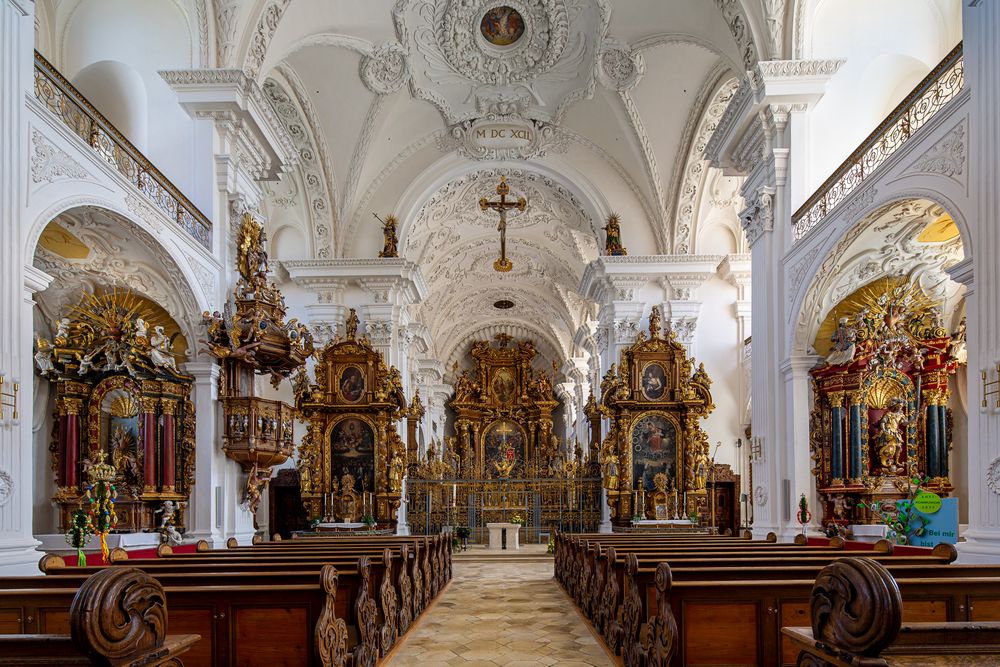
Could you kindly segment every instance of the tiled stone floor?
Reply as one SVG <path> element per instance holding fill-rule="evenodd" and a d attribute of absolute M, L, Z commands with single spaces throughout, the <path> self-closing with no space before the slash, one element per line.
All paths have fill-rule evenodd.
<path fill-rule="evenodd" d="M 530 667 L 556 665 L 564 667 L 603 667 L 615 664 L 594 637 L 583 619 L 553 577 L 551 559 L 513 562 L 505 562 L 501 557 L 474 561 L 455 560 L 453 581 L 431 610 L 423 615 L 415 629 L 410 631 L 387 663 L 391 667 L 464 667 L 483 666 Z"/>

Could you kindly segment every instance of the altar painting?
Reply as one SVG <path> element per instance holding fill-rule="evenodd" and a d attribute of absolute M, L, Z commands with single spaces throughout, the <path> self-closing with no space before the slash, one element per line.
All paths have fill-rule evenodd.
<path fill-rule="evenodd" d="M 633 425 L 631 437 L 633 477 L 633 488 L 643 488 L 648 492 L 655 492 L 654 478 L 657 473 L 664 473 L 671 482 L 675 479 L 677 457 L 676 430 L 673 424 L 665 415 L 652 413 L 642 417 Z"/>
<path fill-rule="evenodd" d="M 346 402 L 355 403 L 361 399 L 365 390 L 365 377 L 363 371 L 359 368 L 355 366 L 347 366 L 341 373 L 339 382 L 339 386 L 341 395 Z"/>
<path fill-rule="evenodd" d="M 490 426 L 484 435 L 483 442 L 483 460 L 485 464 L 485 471 L 488 476 L 500 474 L 507 476 L 516 469 L 522 466 L 526 451 L 524 434 L 519 425 L 509 420 L 501 420 Z"/>
<path fill-rule="evenodd" d="M 371 425 L 358 417 L 346 417 L 335 424 L 331 429 L 329 438 L 331 457 L 331 471 L 333 479 L 340 480 L 346 474 L 350 474 L 355 479 L 356 485 L 355 491 L 372 491 L 374 476 L 374 431 Z"/>

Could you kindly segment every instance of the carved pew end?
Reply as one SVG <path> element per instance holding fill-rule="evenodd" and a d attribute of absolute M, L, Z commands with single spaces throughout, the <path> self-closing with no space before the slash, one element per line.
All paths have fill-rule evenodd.
<path fill-rule="evenodd" d="M 165 543 L 161 543 L 156 549 L 156 553 L 157 557 L 162 558 L 168 556 L 173 555 L 172 547 Z"/>
<path fill-rule="evenodd" d="M 894 550 L 894 544 L 890 541 L 884 538 L 879 540 L 874 544 L 873 551 L 876 553 L 881 553 L 889 555 L 893 554 Z"/>
<path fill-rule="evenodd" d="M 40 572 L 45 573 L 54 569 L 67 567 L 66 566 L 65 560 L 60 556 L 53 554 L 45 554 L 40 558 L 38 565 Z"/>
<path fill-rule="evenodd" d="M 808 544 L 808 539 L 805 534 L 800 533 L 795 536 L 794 540 L 794 544 L 800 546 Z"/>
<path fill-rule="evenodd" d="M 128 554 L 126 550 L 120 547 L 116 547 L 110 551 L 109 560 L 112 563 L 120 562 L 128 560 Z"/>
<path fill-rule="evenodd" d="M 832 549 L 843 549 L 845 545 L 844 539 L 838 536 L 829 539 L 828 546 Z"/>
<path fill-rule="evenodd" d="M 274 533 L 271 538 L 273 542 L 275 542 L 282 541 L 282 537 L 280 533 Z"/>
<path fill-rule="evenodd" d="M 262 535 L 256 534 L 252 537 L 251 543 L 254 545 L 261 544 L 263 541 Z"/>
<path fill-rule="evenodd" d="M 776 533 L 772 532 L 769 532 L 765 538 L 766 542 L 774 543 L 777 542 L 777 537 Z"/>
<path fill-rule="evenodd" d="M 226 547 L 229 549 L 233 549 L 238 547 L 238 540 L 234 537 L 229 537 L 226 542 Z"/>
<path fill-rule="evenodd" d="M 209 542 L 203 539 L 198 541 L 196 544 L 196 548 L 197 552 L 206 552 L 210 550 Z"/>
<path fill-rule="evenodd" d="M 945 543 L 938 543 L 932 550 L 931 555 L 935 557 L 946 558 L 950 564 L 958 558 L 958 553 L 957 549 L 953 544 Z"/>

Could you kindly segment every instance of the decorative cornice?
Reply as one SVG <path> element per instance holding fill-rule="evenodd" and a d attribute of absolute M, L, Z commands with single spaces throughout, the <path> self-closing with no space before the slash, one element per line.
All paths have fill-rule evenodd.
<path fill-rule="evenodd" d="M 384 283 L 387 289 L 398 295 L 405 303 L 414 304 L 426 298 L 428 290 L 419 267 L 414 263 L 402 258 L 351 258 L 353 259 L 307 260 L 287 260 L 280 263 L 296 284 L 313 290 L 328 289 L 332 286 L 342 287 L 346 284 L 363 286 L 367 283 L 370 286 L 376 282 Z"/>

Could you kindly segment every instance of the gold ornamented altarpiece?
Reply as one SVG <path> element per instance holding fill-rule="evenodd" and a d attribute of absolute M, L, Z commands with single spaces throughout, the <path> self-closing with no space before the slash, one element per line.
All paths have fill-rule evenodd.
<path fill-rule="evenodd" d="M 474 539 L 485 539 L 485 525 L 491 522 L 506 521 L 517 515 L 525 522 L 525 541 L 533 541 L 552 527 L 576 531 L 595 531 L 600 518 L 600 481 L 595 459 L 586 459 L 579 445 L 572 454 L 560 454 L 558 439 L 554 436 L 552 413 L 559 406 L 548 375 L 531 367 L 537 352 L 532 341 L 515 341 L 501 333 L 493 346 L 487 340 L 473 343 L 470 353 L 475 369 L 461 372 L 455 383 L 455 396 L 448 406 L 454 414 L 455 435 L 448 438 L 444 452 L 431 445 L 424 460 L 411 464 L 408 488 L 408 520 L 414 533 L 435 533 L 449 525 L 469 526 Z"/>
<path fill-rule="evenodd" d="M 357 318 L 352 308 L 347 324 L 347 338 L 334 338 L 319 354 L 314 371 L 315 382 L 310 384 L 304 371 L 295 380 L 296 405 L 300 416 L 308 422 L 308 429 L 299 446 L 299 468 L 301 479 L 301 494 L 309 516 L 331 520 L 358 521 L 367 513 L 381 524 L 395 525 L 406 467 L 407 449 L 396 429 L 396 422 L 409 416 L 411 409 L 406 402 L 398 369 L 387 366 L 381 353 L 373 348 L 366 337 L 357 338 Z M 416 400 L 411 410 L 420 410 Z"/>
<path fill-rule="evenodd" d="M 649 320 L 649 336 L 640 331 L 637 341 L 622 353 L 620 364 L 609 369 L 601 383 L 601 400 L 588 402 L 586 413 L 591 422 L 591 450 L 600 450 L 601 470 L 613 522 L 624 526 L 636 515 L 656 519 L 657 507 L 666 505 L 666 516 L 707 515 L 706 499 L 711 465 L 708 439 L 700 423 L 714 408 L 709 388 L 711 382 L 702 364 L 695 368 L 670 327 L 661 332 L 659 309 L 654 307 Z M 601 418 L 610 419 L 610 429 L 601 441 Z"/>
<path fill-rule="evenodd" d="M 918 286 L 900 278 L 887 278 L 862 287 L 832 310 L 815 344 L 820 350 L 828 337 L 832 346 L 825 361 L 811 371 L 814 382 L 814 404 L 810 427 L 810 444 L 817 487 L 824 510 L 823 524 L 872 523 L 873 517 L 864 505 L 881 504 L 893 510 L 896 500 L 907 497 L 909 480 L 919 477 L 929 478 L 926 488 L 944 496 L 953 491 L 948 464 L 952 441 L 949 380 L 965 360 L 964 329 L 950 335 L 943 325 L 940 311 Z"/>
<path fill-rule="evenodd" d="M 129 291 L 116 289 L 105 293 L 84 294 L 81 302 L 57 322 L 53 341 L 37 337 L 35 359 L 38 372 L 55 385 L 56 407 L 50 452 L 58 490 L 53 499 L 60 511 L 60 531 L 68 526 L 71 513 L 83 504 L 89 466 L 96 463 L 101 451 L 114 468 L 117 491 L 117 530 L 126 532 L 154 529 L 161 523 L 155 512 L 166 501 L 185 503 L 194 483 L 195 447 L 195 409 L 189 397 L 193 378 L 178 371 L 173 346 L 177 339 L 175 323 L 164 320 L 145 299 Z M 179 530 L 184 528 L 184 507 L 179 507 L 174 523 Z"/>
<path fill-rule="evenodd" d="M 463 371 L 455 384 L 455 397 L 449 404 L 455 415 L 455 439 L 452 443 L 452 452 L 459 455 L 461 474 L 488 478 L 537 476 L 555 457 L 558 449 L 552 426 L 552 412 L 559 405 L 546 372 L 536 372 L 531 364 L 537 353 L 532 341 L 521 341 L 512 346 L 510 337 L 499 333 L 496 348 L 486 341 L 477 341 L 472 346 L 470 354 L 476 364 L 474 373 Z"/>

